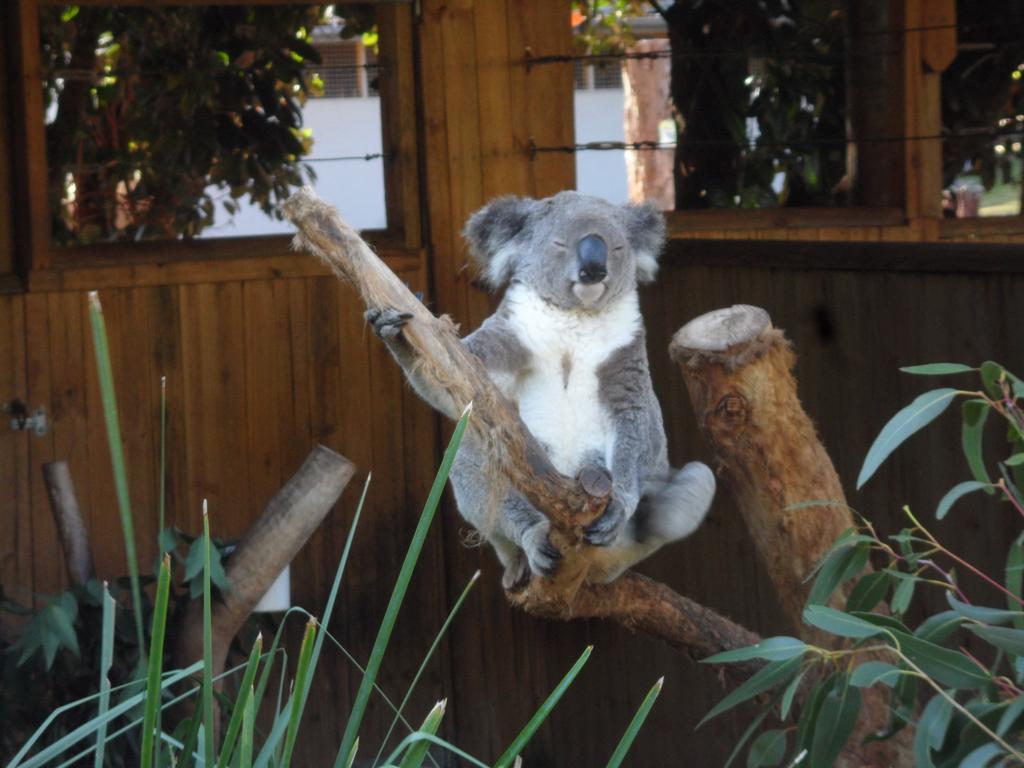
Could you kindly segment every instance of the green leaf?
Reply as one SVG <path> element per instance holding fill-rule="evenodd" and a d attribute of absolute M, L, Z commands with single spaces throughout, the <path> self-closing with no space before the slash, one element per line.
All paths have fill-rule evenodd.
<path fill-rule="evenodd" d="M 751 721 L 734 746 L 723 768 L 729 768 L 740 753 L 743 747 L 757 730 L 771 711 L 774 702 L 761 710 Z"/>
<path fill-rule="evenodd" d="M 995 764 L 992 759 L 1005 755 L 1003 748 L 997 744 L 989 743 L 981 746 L 970 752 L 959 764 L 959 768 L 987 768 Z"/>
<path fill-rule="evenodd" d="M 455 428 L 412 538 L 375 640 L 366 669 L 352 706 L 335 763 L 345 765 L 351 757 L 354 742 L 360 726 L 401 606 L 442 495 L 453 463 L 471 414 L 471 407 L 467 407 Z"/>
<path fill-rule="evenodd" d="M 251 768 L 254 739 L 255 701 L 255 692 L 250 685 L 243 706 L 243 712 L 239 750 L 239 768 Z"/>
<path fill-rule="evenodd" d="M 1007 466 L 1013 467 L 1018 466 L 1024 464 L 1024 452 L 1019 452 L 1006 459 L 1003 463 Z"/>
<path fill-rule="evenodd" d="M 589 646 L 532 717 L 528 723 L 507 748 L 495 763 L 495 768 L 508 768 L 526 745 L 553 709 L 589 659 L 593 647 Z"/>
<path fill-rule="evenodd" d="M 871 611 L 884 598 L 889 586 L 890 578 L 888 571 L 883 570 L 866 574 L 857 582 L 851 591 L 846 604 L 846 611 Z"/>
<path fill-rule="evenodd" d="M 865 543 L 859 543 L 854 545 L 834 550 L 822 564 L 807 599 L 807 605 L 822 605 L 826 603 L 839 585 L 861 573 L 866 565 L 870 552 L 869 546 Z"/>
<path fill-rule="evenodd" d="M 971 399 L 963 403 L 962 410 L 962 428 L 961 439 L 962 449 L 968 465 L 975 480 L 991 487 L 991 479 L 984 461 L 983 448 L 983 439 L 984 427 L 991 409 L 991 405 L 988 401 L 980 399 Z M 991 496 L 996 492 L 990 487 L 986 487 L 985 492 Z"/>
<path fill-rule="evenodd" d="M 946 641 L 959 627 L 963 622 L 963 617 L 955 611 L 944 611 L 928 617 L 918 627 L 913 634 L 921 639 L 938 644 Z"/>
<path fill-rule="evenodd" d="M 809 766 L 832 766 L 852 732 L 859 714 L 861 701 L 859 689 L 849 685 L 845 677 L 837 681 L 823 699 L 817 716 L 809 754 Z"/>
<path fill-rule="evenodd" d="M 779 636 L 766 639 L 755 645 L 719 653 L 701 660 L 702 663 L 730 663 L 758 658 L 772 661 L 783 660 L 803 654 L 808 648 L 807 644 L 796 638 L 785 636 Z"/>
<path fill-rule="evenodd" d="M 887 629 L 892 629 L 908 633 L 910 632 L 909 628 L 901 621 L 896 617 L 888 615 L 874 613 L 856 612 L 852 612 L 850 615 L 875 626 Z"/>
<path fill-rule="evenodd" d="M 856 667 L 850 677 L 850 685 L 861 688 L 869 688 L 878 683 L 892 687 L 903 672 L 900 668 L 888 663 L 877 661 L 869 661 L 861 664 Z"/>
<path fill-rule="evenodd" d="M 211 545 L 207 503 L 204 498 L 202 511 L 203 527 L 202 539 L 204 560 L 203 577 L 203 668 L 201 684 L 202 715 L 203 719 L 202 726 L 205 731 L 203 746 L 204 766 L 215 766 L 214 743 L 215 739 L 214 716 L 213 661 L 212 636 L 212 601 L 210 577 Z"/>
<path fill-rule="evenodd" d="M 785 660 L 770 662 L 726 696 L 698 723 L 697 728 L 718 715 L 755 696 L 783 682 L 787 681 L 799 671 L 802 659 L 799 655 Z"/>
<path fill-rule="evenodd" d="M 619 768 L 626 756 L 640 729 L 644 723 L 655 701 L 659 697 L 665 679 L 662 677 L 652 686 L 632 719 L 609 761 L 606 768 Z"/>
<path fill-rule="evenodd" d="M 825 606 L 810 605 L 804 610 L 803 617 L 804 622 L 838 636 L 853 638 L 862 638 L 881 634 L 885 631 L 883 628 L 862 619 Z"/>
<path fill-rule="evenodd" d="M 229 723 L 222 740 L 221 752 L 218 759 L 218 768 L 226 768 L 230 762 L 240 730 L 244 732 L 245 725 L 243 721 L 253 707 L 249 699 L 253 694 L 253 684 L 262 652 L 263 640 L 260 632 L 253 645 L 245 669 L 242 680 L 238 688 L 239 696 L 234 705 Z M 252 743 L 249 747 L 249 759 L 251 764 Z"/>
<path fill-rule="evenodd" d="M 158 727 L 158 714 L 161 701 L 160 688 L 167 614 L 170 586 L 170 555 L 164 554 L 160 567 L 155 601 L 152 619 L 151 644 L 148 667 L 145 706 L 140 754 L 140 767 L 149 768 L 153 765 L 153 749 Z"/>
<path fill-rule="evenodd" d="M 992 627 L 984 625 L 969 623 L 964 627 L 990 644 L 1015 656 L 1024 656 L 1024 630 L 1002 627 Z"/>
<path fill-rule="evenodd" d="M 302 701 L 310 684 L 310 664 L 315 638 L 317 634 L 317 623 L 314 618 L 310 618 L 307 624 L 302 641 L 293 684 L 292 705 L 281 760 L 276 764 L 284 768 L 288 768 L 291 760 L 301 719 L 302 711 L 296 703 Z"/>
<path fill-rule="evenodd" d="M 838 674 L 834 674 L 817 685 L 812 689 L 802 707 L 798 724 L 796 744 L 797 751 L 804 750 L 809 750 L 813 736 L 818 715 L 825 697 L 839 678 Z"/>
<path fill-rule="evenodd" d="M 431 743 L 426 740 L 421 740 L 411 744 L 402 759 L 399 768 L 420 768 L 426 757 Z M 420 727 L 419 732 L 433 735 L 437 733 L 446 708 L 446 700 L 441 700 L 435 704 L 426 717 Z"/>
<path fill-rule="evenodd" d="M 987 361 L 982 364 L 980 370 L 982 379 L 984 386 L 988 393 L 993 399 L 998 401 L 1002 400 L 1003 396 L 1002 388 L 1000 382 L 1003 376 L 1004 371 L 1001 365 L 992 361 Z"/>
<path fill-rule="evenodd" d="M 97 718 L 101 724 L 97 731 L 96 742 L 96 750 L 94 754 L 94 768 L 103 768 L 106 743 L 106 723 L 105 719 L 109 706 L 111 685 L 109 675 L 112 664 L 115 635 L 115 620 L 116 602 L 109 593 L 106 582 L 102 584 L 102 622 L 101 637 L 99 694 Z"/>
<path fill-rule="evenodd" d="M 948 491 L 939 502 L 936 511 L 936 518 L 940 520 L 944 518 L 955 502 L 965 495 L 980 490 L 984 490 L 990 486 L 986 483 L 975 481 L 965 481 L 958 484 Z"/>
<path fill-rule="evenodd" d="M 115 390 L 104 316 L 98 292 L 92 290 L 88 295 L 90 316 L 95 356 L 105 423 L 115 483 L 115 488 L 129 574 L 136 633 L 136 642 L 142 657 L 146 655 L 143 622 L 142 599 L 132 513 Z"/>
<path fill-rule="evenodd" d="M 953 363 L 934 363 L 899 368 L 901 372 L 917 375 L 943 375 L 961 373 L 976 371 L 977 369 L 963 364 Z"/>
<path fill-rule="evenodd" d="M 809 668 L 805 668 L 789 683 L 785 689 L 781 699 L 779 716 L 782 721 L 786 720 L 788 716 L 793 702 L 802 680 Z"/>
<path fill-rule="evenodd" d="M 882 430 L 869 450 L 857 479 L 857 489 L 860 489 L 875 472 L 884 460 L 902 443 L 945 411 L 957 395 L 957 390 L 949 388 L 941 388 L 924 393 L 890 419 Z"/>
<path fill-rule="evenodd" d="M 972 661 L 961 653 L 934 644 L 909 634 L 893 631 L 901 652 L 930 677 L 945 686 L 960 689 L 975 689 L 987 685 L 991 680 L 991 676 L 983 671 Z"/>
<path fill-rule="evenodd" d="M 912 599 L 916 583 L 916 579 L 911 576 L 906 578 L 900 579 L 897 587 L 894 592 L 892 601 L 890 606 L 893 612 L 900 615 L 905 614 L 909 606 Z"/>
<path fill-rule="evenodd" d="M 1002 715 L 996 728 L 997 735 L 1004 736 L 1020 717 L 1024 712 L 1024 695 L 1019 695 L 1009 703 L 1009 705 Z"/>
<path fill-rule="evenodd" d="M 947 600 L 955 612 L 966 618 L 987 624 L 996 625 L 1008 624 L 1019 618 L 1024 618 L 1024 610 L 1019 609 L 1000 609 L 966 604 L 957 599 L 952 592 L 947 592 Z"/>
<path fill-rule="evenodd" d="M 1018 599 L 1022 597 L 1022 587 L 1024 587 L 1024 532 L 1010 545 L 1007 555 L 1005 570 L 1005 583 L 1008 591 Z M 1007 595 L 1007 604 L 1013 610 L 1020 610 L 1021 604 Z M 1014 620 L 1015 626 L 1019 629 L 1024 629 L 1024 617 Z"/>
<path fill-rule="evenodd" d="M 931 752 L 940 750 L 945 738 L 953 713 L 953 707 L 947 699 L 940 695 L 933 695 L 922 711 L 918 721 L 913 747 L 915 765 L 924 768 L 932 765 Z"/>
<path fill-rule="evenodd" d="M 751 745 L 748 755 L 747 768 L 758 768 L 778 765 L 785 756 L 787 743 L 787 732 L 783 730 L 767 730 L 761 734 Z"/>

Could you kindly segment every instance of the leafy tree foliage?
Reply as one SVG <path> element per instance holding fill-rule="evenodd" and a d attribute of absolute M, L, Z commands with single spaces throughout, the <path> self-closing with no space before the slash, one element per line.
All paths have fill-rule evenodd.
<path fill-rule="evenodd" d="M 302 128 L 301 108 L 315 83 L 308 65 L 320 60 L 310 41 L 311 30 L 324 18 L 321 6 L 277 6 L 121 7 L 43 8 L 40 16 L 44 92 L 48 118 L 46 131 L 53 230 L 57 242 L 69 243 L 195 236 L 212 223 L 216 200 L 210 189 L 220 190 L 226 212 L 233 213 L 244 195 L 270 215 L 295 186 L 314 174 L 300 159 L 311 149 L 312 136 Z"/>

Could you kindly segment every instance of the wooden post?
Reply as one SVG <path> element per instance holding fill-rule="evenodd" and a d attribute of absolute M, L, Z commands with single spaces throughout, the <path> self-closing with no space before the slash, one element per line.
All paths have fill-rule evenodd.
<path fill-rule="evenodd" d="M 717 459 L 719 473 L 735 497 L 741 513 L 774 586 L 781 605 L 802 638 L 820 647 L 842 647 L 841 640 L 803 623 L 802 614 L 811 585 L 808 575 L 839 535 L 855 525 L 836 471 L 799 399 L 791 371 L 795 358 L 791 345 L 763 308 L 739 305 L 701 315 L 675 333 L 669 352 L 678 363 L 689 391 L 697 420 Z M 909 765 L 912 731 L 909 727 L 890 740 L 861 745 L 865 737 L 886 727 L 888 720 L 888 690 L 878 686 L 863 691 L 861 718 L 838 765 L 896 765 Z M 839 608 L 845 601 L 846 591 L 841 586 L 831 599 Z"/>
<path fill-rule="evenodd" d="M 45 486 L 63 549 L 70 582 L 74 586 L 82 585 L 94 576 L 94 567 L 90 549 L 89 536 L 82 517 L 67 461 L 61 460 L 43 464 L 42 471 Z"/>
<path fill-rule="evenodd" d="M 228 561 L 225 570 L 230 589 L 222 594 L 223 601 L 214 604 L 212 619 L 214 676 L 222 672 L 231 641 L 255 606 L 286 565 L 290 563 L 336 502 L 355 472 L 355 467 L 348 459 L 321 445 L 314 448 L 298 471 L 271 500 L 260 517 L 249 529 Z M 178 662 L 183 668 L 203 656 L 202 600 L 195 600 L 187 607 L 177 648 Z"/>

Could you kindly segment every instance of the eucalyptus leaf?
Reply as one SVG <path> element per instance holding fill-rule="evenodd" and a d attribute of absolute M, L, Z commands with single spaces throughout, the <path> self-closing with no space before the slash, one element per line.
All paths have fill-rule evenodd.
<path fill-rule="evenodd" d="M 884 570 L 866 574 L 858 581 L 850 592 L 846 604 L 846 611 L 870 611 L 878 605 L 884 598 L 889 586 L 890 578 L 888 570 Z"/>
<path fill-rule="evenodd" d="M 859 490 L 875 472 L 884 460 L 904 441 L 943 413 L 958 394 L 957 390 L 949 388 L 941 388 L 924 393 L 890 419 L 878 436 L 868 452 L 858 477 L 856 486 Z"/>
<path fill-rule="evenodd" d="M 855 726 L 860 710 L 860 689 L 848 684 L 847 678 L 840 678 L 823 699 L 816 721 L 810 748 L 809 766 L 832 766 L 848 740 Z"/>
<path fill-rule="evenodd" d="M 785 756 L 787 743 L 787 731 L 779 729 L 772 729 L 764 732 L 752 743 L 748 753 L 747 768 L 757 768 L 777 766 Z"/>
<path fill-rule="evenodd" d="M 957 500 L 970 493 L 989 488 L 989 484 L 977 481 L 964 481 L 951 488 L 942 498 L 939 503 L 936 510 L 936 518 L 941 520 L 945 517 L 949 510 Z"/>
<path fill-rule="evenodd" d="M 906 578 L 901 580 L 894 592 L 890 607 L 894 613 L 901 615 L 906 613 L 912 599 L 916 583 L 915 578 Z"/>
<path fill-rule="evenodd" d="M 783 693 L 780 704 L 780 712 L 779 716 L 782 721 L 786 720 L 789 715 L 790 710 L 796 694 L 805 675 L 807 674 L 808 668 L 805 668 L 788 684 Z"/>
<path fill-rule="evenodd" d="M 833 551 L 827 560 L 823 562 L 807 598 L 808 604 L 824 605 L 839 585 L 861 573 L 867 564 L 870 550 L 866 542 L 857 544 Z"/>
<path fill-rule="evenodd" d="M 903 672 L 900 668 L 888 663 L 879 661 L 868 661 L 856 666 L 850 677 L 850 684 L 856 687 L 867 688 L 879 683 L 892 687 Z"/>
<path fill-rule="evenodd" d="M 990 403 L 982 399 L 972 399 L 964 402 L 962 408 L 962 422 L 961 443 L 963 452 L 969 468 L 975 480 L 986 485 L 985 492 L 991 496 L 996 492 L 990 487 L 992 481 L 985 464 L 983 452 L 983 437 L 985 424 L 991 409 Z"/>
<path fill-rule="evenodd" d="M 958 600 L 952 592 L 947 592 L 947 600 L 954 611 L 965 618 L 987 624 L 1000 625 L 1012 623 L 1015 619 L 1024 618 L 1024 609 L 1000 609 L 971 605 Z"/>
<path fill-rule="evenodd" d="M 985 388 L 989 395 L 995 400 L 1002 400 L 1003 394 L 1000 380 L 1003 378 L 1004 370 L 1001 365 L 992 361 L 986 361 L 981 365 L 980 370 L 982 381 Z"/>
<path fill-rule="evenodd" d="M 969 623 L 964 627 L 990 644 L 1011 654 L 1019 657 L 1024 656 L 1024 630 L 1002 627 L 993 627 L 979 624 Z"/>
<path fill-rule="evenodd" d="M 909 634 L 893 630 L 893 634 L 901 652 L 930 677 L 945 686 L 960 689 L 976 689 L 991 683 L 991 674 L 981 670 L 971 659 L 959 652 L 939 646 Z"/>
<path fill-rule="evenodd" d="M 1010 702 L 1008 707 L 1003 713 L 996 728 L 996 733 L 1001 736 L 1005 735 L 1016 722 L 1024 712 L 1024 695 L 1019 695 Z"/>
<path fill-rule="evenodd" d="M 933 363 L 920 365 L 904 367 L 899 368 L 901 372 L 917 375 L 943 375 L 961 373 L 976 371 L 977 369 L 967 365 L 956 363 Z"/>
<path fill-rule="evenodd" d="M 921 767 L 932 765 L 931 752 L 939 750 L 944 742 L 953 714 L 953 709 L 949 701 L 941 695 L 934 695 L 924 707 L 919 718 L 913 746 L 915 765 Z"/>
<path fill-rule="evenodd" d="M 959 768 L 988 768 L 994 765 L 993 760 L 998 757 L 1005 755 L 1003 748 L 997 744 L 991 743 L 980 746 L 973 750 L 960 762 Z"/>
<path fill-rule="evenodd" d="M 810 605 L 805 608 L 803 615 L 804 622 L 838 636 L 853 638 L 863 638 L 881 634 L 885 631 L 883 628 L 862 619 L 825 606 Z"/>
<path fill-rule="evenodd" d="M 1003 463 L 1007 466 L 1013 467 L 1017 466 L 1024 465 L 1024 452 L 1019 452 L 1006 459 Z"/>
<path fill-rule="evenodd" d="M 719 653 L 701 660 L 704 663 L 729 663 L 759 658 L 772 661 L 788 659 L 803 654 L 808 648 L 807 644 L 796 638 L 785 636 L 768 638 L 755 645 Z"/>
<path fill-rule="evenodd" d="M 724 712 L 783 682 L 787 681 L 799 671 L 801 663 L 801 658 L 797 656 L 791 658 L 769 663 L 722 699 L 717 705 L 710 710 L 698 724 L 698 728 L 711 719 Z"/>
<path fill-rule="evenodd" d="M 964 622 L 963 616 L 955 611 L 944 611 L 927 617 L 912 634 L 924 640 L 935 643 L 944 643 Z"/>

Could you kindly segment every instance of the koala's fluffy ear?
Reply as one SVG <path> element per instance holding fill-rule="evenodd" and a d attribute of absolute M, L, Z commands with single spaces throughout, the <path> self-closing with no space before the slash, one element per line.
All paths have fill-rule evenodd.
<path fill-rule="evenodd" d="M 665 243 L 665 221 L 662 213 L 653 203 L 647 202 L 642 204 L 625 206 L 628 239 L 636 259 L 636 277 L 638 283 L 649 283 L 654 280 L 658 269 L 658 259 Z"/>
<path fill-rule="evenodd" d="M 482 280 L 492 288 L 498 288 L 510 279 L 514 271 L 515 251 L 513 241 L 526 225 L 529 215 L 536 205 L 536 200 L 509 195 L 496 198 L 472 215 L 463 229 L 463 236 L 467 241 L 470 253 L 479 267 Z"/>

